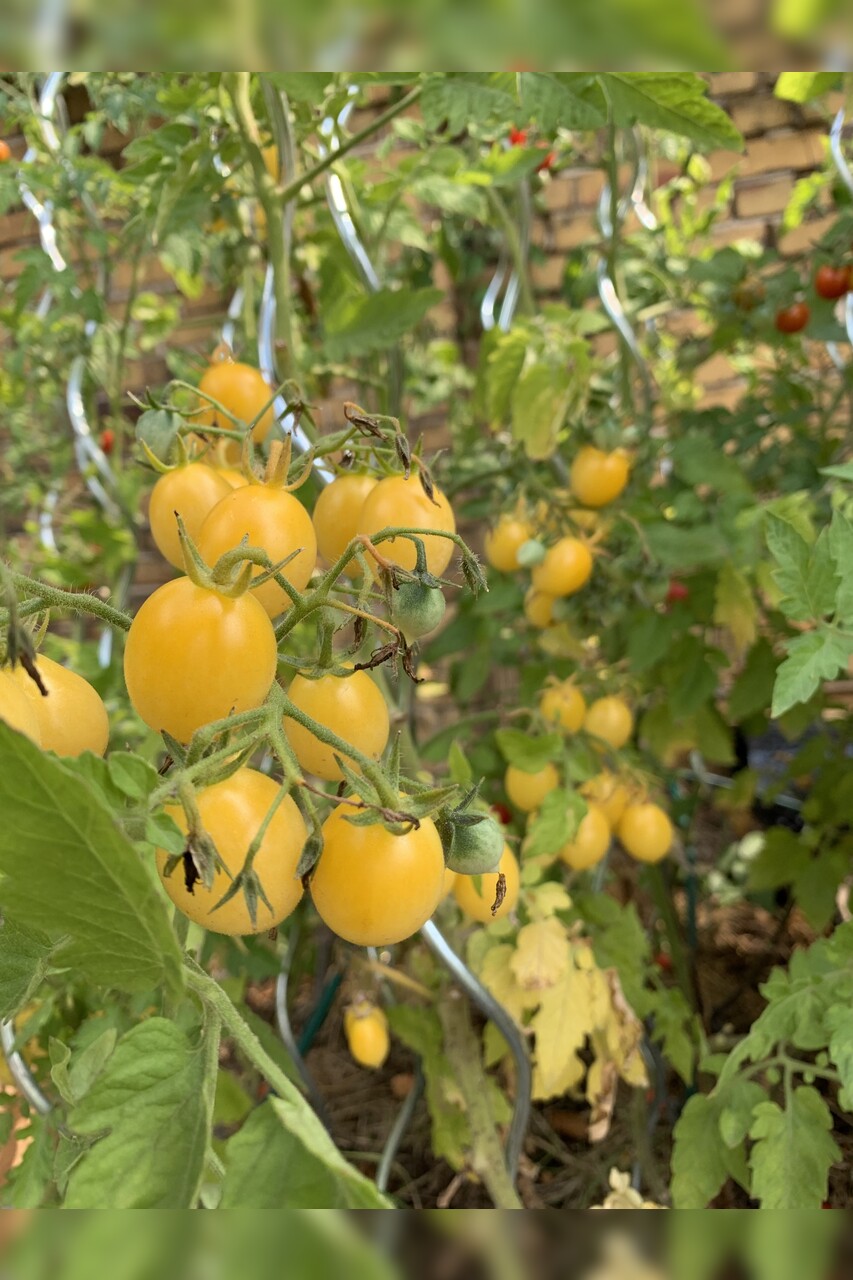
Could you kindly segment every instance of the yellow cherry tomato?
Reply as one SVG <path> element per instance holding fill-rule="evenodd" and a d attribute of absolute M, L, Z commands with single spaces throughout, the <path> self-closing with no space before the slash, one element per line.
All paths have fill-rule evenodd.
<path fill-rule="evenodd" d="M 242 868 L 250 846 L 280 792 L 280 785 L 266 774 L 244 767 L 227 779 L 197 791 L 196 800 L 201 821 L 229 874 L 217 867 L 210 890 L 198 879 L 188 891 L 184 866 L 179 862 L 167 877 L 164 872 L 169 855 L 159 848 L 156 855 L 158 869 L 168 896 L 183 914 L 212 932 L 234 936 L 265 933 L 290 915 L 302 897 L 302 885 L 296 871 L 308 832 L 299 810 L 292 798 L 286 795 L 279 803 L 266 828 L 252 865 L 271 907 L 259 896 L 254 923 L 241 890 L 218 908 L 218 904 Z M 188 829 L 182 806 L 170 805 L 166 809 L 184 833 Z"/>
<path fill-rule="evenodd" d="M 280 488 L 258 484 L 230 490 L 208 515 L 199 532 L 198 549 L 208 565 L 213 565 L 222 554 L 237 547 L 244 537 L 248 537 L 248 545 L 261 548 L 275 565 L 294 552 L 299 552 L 279 571 L 299 592 L 306 587 L 316 564 L 316 539 L 310 515 L 294 495 Z M 290 599 L 285 590 L 270 578 L 260 586 L 252 588 L 252 592 L 269 616 L 275 617 L 290 607 Z M 265 570 L 258 565 L 252 575 L 257 578 Z"/>
<path fill-rule="evenodd" d="M 207 400 L 200 400 L 200 410 L 192 419 L 199 427 L 212 426 L 239 431 L 241 423 L 246 425 L 258 419 L 252 431 L 253 442 L 258 445 L 265 440 L 274 422 L 273 406 L 266 407 L 274 392 L 258 369 L 242 362 L 226 359 L 216 361 L 208 366 L 199 383 L 199 391 L 217 401 L 236 419 L 237 423 L 217 410 Z M 242 454 L 241 442 L 225 438 L 226 442 L 222 447 L 222 456 L 227 463 L 236 463 Z"/>
<path fill-rule="evenodd" d="M 553 611 L 555 600 L 553 595 L 532 588 L 527 591 L 524 601 L 524 610 L 525 616 L 531 625 L 540 630 L 544 630 L 553 623 Z"/>
<path fill-rule="evenodd" d="M 151 491 L 148 517 L 153 539 L 159 551 L 170 564 L 179 569 L 184 569 L 184 560 L 180 543 L 176 513 L 180 514 L 190 538 L 196 544 L 204 519 L 221 499 L 231 492 L 231 486 L 217 470 L 200 462 L 181 466 L 160 476 Z"/>
<path fill-rule="evenodd" d="M 546 553 L 542 561 L 532 569 L 532 584 L 535 589 L 557 597 L 569 596 L 580 590 L 590 578 L 593 565 L 592 556 L 586 544 L 579 539 L 571 537 L 565 537 L 558 540 Z"/>
<path fill-rule="evenodd" d="M 559 785 L 559 775 L 555 766 L 549 761 L 541 770 L 531 773 L 511 764 L 507 768 L 505 775 L 505 789 L 512 804 L 517 808 L 525 812 L 531 812 L 539 808 L 545 797 Z"/>
<path fill-rule="evenodd" d="M 248 593 L 234 599 L 197 585 L 184 576 L 165 584 L 149 596 L 135 616 L 127 636 L 124 658 L 125 682 L 131 702 L 143 721 L 158 733 L 164 729 L 180 742 L 187 742 L 198 728 L 229 715 L 262 705 L 276 676 L 277 646 L 272 623 L 257 600 Z"/>
<path fill-rule="evenodd" d="M 390 729 L 388 708 L 382 693 L 367 671 L 359 670 L 345 676 L 327 675 L 315 680 L 297 674 L 290 684 L 288 695 L 298 709 L 372 759 L 378 760 L 387 745 Z M 305 772 L 328 781 L 341 781 L 344 776 L 334 759 L 335 750 L 323 743 L 311 732 L 291 717 L 284 719 L 285 732 L 301 767 Z"/>
<path fill-rule="evenodd" d="M 369 1000 L 363 999 L 355 1002 L 344 1010 L 344 1029 L 350 1054 L 358 1064 L 370 1069 L 378 1069 L 384 1064 L 390 1049 L 390 1041 L 387 1017 L 382 1009 Z"/>
<path fill-rule="evenodd" d="M 334 564 L 359 530 L 359 518 L 367 496 L 376 487 L 377 481 L 373 476 L 357 474 L 345 474 L 337 477 L 322 490 L 316 502 L 312 516 L 319 553 L 328 565 Z M 352 560 L 348 566 L 347 573 L 351 576 L 358 576 L 361 571 L 357 561 Z"/>
<path fill-rule="evenodd" d="M 609 848 L 611 837 L 610 825 L 604 810 L 594 803 L 590 803 L 585 814 L 580 823 L 573 839 L 560 849 L 560 858 L 575 871 L 589 868 L 600 862 Z"/>
<path fill-rule="evenodd" d="M 567 732 L 572 733 L 577 732 L 582 726 L 586 710 L 586 704 L 582 694 L 571 680 L 566 680 L 545 689 L 540 699 L 539 708 L 541 714 L 549 722 L 559 726 Z"/>
<path fill-rule="evenodd" d="M 618 827 L 619 839 L 626 851 L 637 860 L 646 863 L 655 863 L 663 859 L 671 849 L 674 833 L 672 823 L 663 809 L 651 802 L 630 803 L 625 810 Z"/>
<path fill-rule="evenodd" d="M 594 508 L 602 507 L 614 501 L 623 491 L 629 478 L 629 462 L 626 454 L 620 450 L 608 453 L 587 445 L 578 452 L 570 468 L 570 486 L 577 499 L 585 505 Z"/>
<path fill-rule="evenodd" d="M 582 784 L 579 789 L 584 798 L 595 802 L 605 813 L 612 830 L 616 828 L 632 795 L 631 789 L 615 775 L 608 771 L 603 771 Z"/>
<path fill-rule="evenodd" d="M 588 708 L 584 720 L 584 728 L 590 735 L 606 742 L 614 749 L 622 748 L 629 740 L 633 731 L 633 716 L 631 710 L 623 700 L 614 696 L 607 696 L 593 702 Z"/>
<path fill-rule="evenodd" d="M 487 533 L 484 545 L 485 556 L 490 565 L 501 572 L 509 573 L 519 568 L 518 553 L 522 545 L 534 537 L 533 529 L 526 521 L 513 516 L 502 516 L 496 526 Z"/>
<path fill-rule="evenodd" d="M 215 469 L 218 475 L 224 479 L 231 489 L 241 488 L 247 485 L 249 481 L 242 471 L 236 468 L 221 466 L 217 466 Z"/>
<path fill-rule="evenodd" d="M 36 717 L 42 747 L 64 756 L 77 756 L 86 750 L 103 756 L 108 744 L 110 728 L 106 709 L 100 695 L 82 676 L 39 653 L 35 660 L 36 668 L 48 692 L 46 698 L 21 666 L 16 667 L 14 674 Z"/>
<path fill-rule="evenodd" d="M 435 488 L 433 502 L 428 498 L 417 475 L 413 473 L 408 480 L 401 475 L 389 476 L 378 482 L 367 495 L 359 516 L 357 531 L 371 537 L 387 527 L 424 528 L 452 533 L 456 531 L 455 518 L 449 502 L 442 492 Z M 447 538 L 424 535 L 422 539 L 429 573 L 439 576 L 446 570 L 456 546 Z M 416 567 L 416 552 L 414 544 L 407 538 L 394 538 L 378 544 L 377 550 L 384 558 L 410 571 Z"/>
<path fill-rule="evenodd" d="M 16 671 L 9 668 L 0 668 L 0 719 L 12 729 L 21 733 L 37 744 L 41 746 L 41 737 L 38 720 L 32 703 L 21 687 Z"/>
<path fill-rule="evenodd" d="M 419 828 L 402 835 L 393 834 L 380 825 L 354 826 L 346 819 L 359 811 L 344 802 L 338 805 L 323 825 L 323 849 L 311 882 L 311 894 L 317 912 L 326 925 L 345 940 L 360 946 L 386 946 L 401 942 L 417 931 L 432 915 L 441 898 L 444 879 L 444 854 L 438 832 L 430 819 L 421 819 Z M 405 809 L 405 798 L 401 798 L 401 808 Z"/>
<path fill-rule="evenodd" d="M 462 911 L 470 918 L 484 924 L 501 919 L 512 912 L 518 900 L 520 881 L 519 865 L 509 845 L 505 845 L 500 862 L 495 871 L 477 876 L 457 875 L 453 888 L 455 898 Z M 503 901 L 493 914 L 492 909 L 495 900 L 499 874 L 505 875 L 506 889 Z"/>
<path fill-rule="evenodd" d="M 445 867 L 442 894 L 442 899 L 446 898 L 453 888 L 458 874 L 449 867 Z"/>

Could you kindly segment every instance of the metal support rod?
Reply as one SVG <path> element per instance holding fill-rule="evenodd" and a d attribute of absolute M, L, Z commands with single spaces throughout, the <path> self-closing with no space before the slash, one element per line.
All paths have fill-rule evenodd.
<path fill-rule="evenodd" d="M 506 1164 L 511 1178 L 515 1179 L 529 1119 L 532 1093 L 532 1071 L 524 1037 L 508 1012 L 476 977 L 452 948 L 434 922 L 430 920 L 421 929 L 421 936 L 435 956 L 441 961 L 468 997 L 499 1030 L 509 1046 L 516 1068 L 516 1093 L 512 1118 L 506 1144 Z"/>

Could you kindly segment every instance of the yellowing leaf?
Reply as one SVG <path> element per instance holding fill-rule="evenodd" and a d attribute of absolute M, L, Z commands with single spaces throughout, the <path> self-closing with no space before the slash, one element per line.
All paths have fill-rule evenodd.
<path fill-rule="evenodd" d="M 525 904 L 528 916 L 533 920 L 545 920 L 559 912 L 571 908 L 571 899 L 564 886 L 550 880 L 529 891 L 525 896 Z"/>
<path fill-rule="evenodd" d="M 589 1000 L 589 984 L 586 976 L 570 965 L 559 982 L 541 993 L 540 1006 L 530 1024 L 536 1036 L 536 1072 L 535 1097 L 542 1099 L 557 1095 L 566 1090 L 568 1080 L 575 1084 L 583 1077 L 584 1069 L 577 1059 L 577 1053 L 583 1046 L 592 1028 L 591 1010 Z"/>
<path fill-rule="evenodd" d="M 588 1129 L 588 1138 L 591 1144 L 603 1141 L 609 1132 L 611 1125 L 619 1079 L 618 1071 L 614 1063 L 597 1055 L 589 1069 L 586 1084 L 586 1096 L 591 1108 Z M 596 1045 L 595 1035 L 592 1046 Z"/>
<path fill-rule="evenodd" d="M 720 568 L 716 585 L 714 621 L 729 631 L 738 654 L 743 654 L 756 639 L 758 609 L 754 594 L 744 574 L 727 562 Z"/>
<path fill-rule="evenodd" d="M 526 991 L 518 982 L 511 966 L 515 951 L 511 944 L 502 944 L 490 949 L 485 955 L 479 975 L 485 986 L 506 1009 L 520 1026 L 525 1012 L 538 1002 L 538 993 Z"/>
<path fill-rule="evenodd" d="M 511 969 L 519 983 L 525 990 L 537 991 L 553 986 L 567 971 L 570 959 L 570 950 L 564 926 L 558 919 L 551 918 L 534 922 L 525 926 L 519 931 L 516 950 L 510 961 Z"/>
<path fill-rule="evenodd" d="M 610 993 L 611 1016 L 599 1031 L 603 1034 L 602 1049 L 616 1065 L 623 1080 L 634 1087 L 645 1086 L 648 1082 L 647 1070 L 641 1051 L 643 1027 L 641 1022 L 625 999 L 616 970 L 610 968 L 604 974 Z"/>
<path fill-rule="evenodd" d="M 561 1073 L 556 1076 L 545 1076 L 538 1062 L 534 1062 L 532 1085 L 532 1098 L 536 1101 L 544 1101 L 570 1093 L 578 1087 L 583 1079 L 586 1069 L 585 1064 L 576 1054 L 572 1054 L 564 1063 Z"/>

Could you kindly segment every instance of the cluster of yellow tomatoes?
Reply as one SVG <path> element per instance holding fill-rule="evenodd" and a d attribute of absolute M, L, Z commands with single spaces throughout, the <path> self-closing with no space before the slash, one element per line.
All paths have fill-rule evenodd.
<path fill-rule="evenodd" d="M 603 859 L 615 833 L 628 853 L 641 861 L 655 862 L 666 856 L 672 846 L 673 830 L 667 814 L 635 782 L 604 770 L 581 787 L 588 808 L 573 839 L 559 853 L 572 870 L 590 869 Z M 544 720 L 567 734 L 586 733 L 593 742 L 605 744 L 617 752 L 631 740 L 634 724 L 631 709 L 623 699 L 609 694 L 587 704 L 577 684 L 572 680 L 549 684 L 540 697 L 539 712 Z M 525 599 L 525 613 L 530 623 L 540 630 L 552 624 L 556 600 L 578 593 L 592 577 L 593 554 L 583 537 L 557 536 L 532 567 L 531 584 Z M 629 459 L 621 449 L 608 453 L 589 445 L 580 449 L 570 466 L 569 485 L 573 497 L 584 508 L 597 510 L 615 501 L 625 489 L 630 474 Z M 486 537 L 485 552 L 490 565 L 502 572 L 516 572 L 523 567 L 520 555 L 524 546 L 538 540 L 533 524 L 521 513 L 503 516 Z M 512 804 L 524 813 L 536 814 L 547 795 L 561 786 L 560 772 L 552 762 L 533 773 L 510 763 L 505 774 L 505 789 Z"/>
<path fill-rule="evenodd" d="M 525 598 L 524 611 L 529 623 L 539 629 L 544 629 L 554 621 L 554 607 L 557 600 L 572 596 L 589 582 L 594 568 L 593 554 L 587 541 L 578 535 L 559 536 L 546 549 L 541 559 L 532 567 L 531 584 Z M 572 495 L 583 507 L 595 510 L 610 504 L 622 493 L 628 481 L 630 470 L 628 457 L 621 449 L 608 453 L 587 445 L 578 452 L 570 468 L 569 484 Z M 506 574 L 523 568 L 519 555 L 524 545 L 536 541 L 536 532 L 531 521 L 521 513 L 504 515 L 486 537 L 485 556 L 493 567 Z"/>

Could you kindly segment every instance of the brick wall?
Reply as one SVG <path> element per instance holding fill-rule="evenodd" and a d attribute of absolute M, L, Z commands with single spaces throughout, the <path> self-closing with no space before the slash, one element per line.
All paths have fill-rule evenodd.
<path fill-rule="evenodd" d="M 725 216 L 714 230 L 714 240 L 723 245 L 745 237 L 766 241 L 772 235 L 783 254 L 794 255 L 806 249 L 832 223 L 831 211 L 818 209 L 799 229 L 778 235 L 782 214 L 796 180 L 823 165 L 826 150 L 827 124 L 821 112 L 776 100 L 771 92 L 776 72 L 709 73 L 711 93 L 730 114 L 747 139 L 745 155 L 721 151 L 707 157 L 714 181 L 734 174 L 732 194 Z M 545 185 L 532 233 L 533 255 L 531 273 L 536 288 L 543 297 L 559 296 L 568 255 L 595 238 L 595 207 L 603 182 L 601 172 L 592 169 L 559 175 Z M 211 290 L 193 303 L 183 302 L 181 326 L 171 341 L 205 351 L 211 347 L 228 299 Z M 0 280 L 13 280 L 22 268 L 16 250 L 36 244 L 35 224 L 28 213 L 16 210 L 0 218 Z M 740 387 L 734 372 L 724 355 L 715 355 L 697 373 L 708 403 L 734 403 Z M 129 389 L 137 391 L 165 380 L 164 351 L 153 351 L 129 371 Z M 162 293 L 172 290 L 171 281 L 155 257 L 144 264 L 142 287 Z M 135 594 L 144 595 L 159 577 L 159 568 L 144 554 Z M 111 302 L 119 308 L 130 282 L 130 265 L 123 264 L 115 272 Z M 123 140 L 115 133 L 106 136 L 103 148 L 108 155 L 119 152 Z M 690 316 L 674 316 L 670 321 L 674 330 L 691 331 Z M 25 149 L 22 138 L 9 137 L 15 156 Z M 452 308 L 441 308 L 441 322 L 452 326 Z M 661 165 L 660 181 L 669 176 Z M 439 436 L 438 422 L 432 429 Z"/>

